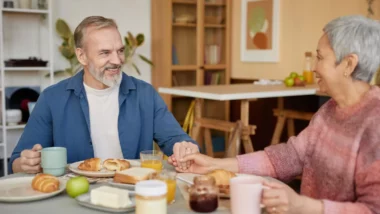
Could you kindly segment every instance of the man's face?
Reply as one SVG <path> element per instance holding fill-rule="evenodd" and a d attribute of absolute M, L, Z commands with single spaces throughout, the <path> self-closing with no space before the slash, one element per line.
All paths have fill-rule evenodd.
<path fill-rule="evenodd" d="M 96 29 L 93 27 L 88 27 L 83 38 L 83 49 L 85 57 L 85 64 L 84 65 L 95 79 L 107 86 L 112 87 L 121 82 L 122 75 L 121 74 L 121 68 L 123 64 L 125 59 L 124 54 L 124 46 L 122 42 L 120 34 L 117 29 L 113 27 L 109 27 L 101 29 Z"/>

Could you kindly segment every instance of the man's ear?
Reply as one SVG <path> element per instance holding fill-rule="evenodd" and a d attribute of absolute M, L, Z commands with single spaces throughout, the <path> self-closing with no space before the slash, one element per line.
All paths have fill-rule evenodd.
<path fill-rule="evenodd" d="M 87 58 L 83 49 L 81 48 L 76 48 L 75 51 L 77 58 L 81 65 L 82 64 L 84 66 L 86 66 L 88 64 L 87 59 Z"/>
<path fill-rule="evenodd" d="M 346 72 L 347 76 L 351 76 L 351 75 L 357 66 L 358 64 L 358 60 L 359 60 L 357 55 L 355 54 L 348 54 L 350 55 L 346 56 L 344 60 L 345 60 L 345 74 Z"/>

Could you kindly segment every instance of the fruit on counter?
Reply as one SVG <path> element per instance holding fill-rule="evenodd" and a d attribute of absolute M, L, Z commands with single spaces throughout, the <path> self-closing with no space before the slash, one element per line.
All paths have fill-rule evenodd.
<path fill-rule="evenodd" d="M 287 77 L 284 82 L 287 87 L 292 87 L 294 84 L 294 79 L 290 77 Z"/>
<path fill-rule="evenodd" d="M 74 198 L 89 191 L 89 186 L 90 186 L 88 181 L 85 177 L 81 176 L 76 177 L 70 178 L 66 184 L 66 191 L 69 196 L 73 198 Z"/>
<path fill-rule="evenodd" d="M 284 83 L 287 87 L 298 86 L 305 86 L 305 80 L 304 76 L 300 75 L 296 72 L 291 72 L 289 76 L 285 78 Z"/>

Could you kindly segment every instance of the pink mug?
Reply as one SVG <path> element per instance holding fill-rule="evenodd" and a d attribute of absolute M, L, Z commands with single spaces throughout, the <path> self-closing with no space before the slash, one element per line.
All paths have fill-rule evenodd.
<path fill-rule="evenodd" d="M 261 204 L 262 190 L 266 188 L 263 184 L 264 178 L 256 176 L 238 176 L 230 179 L 230 196 L 231 210 L 232 214 L 261 214 L 261 208 L 263 207 Z"/>

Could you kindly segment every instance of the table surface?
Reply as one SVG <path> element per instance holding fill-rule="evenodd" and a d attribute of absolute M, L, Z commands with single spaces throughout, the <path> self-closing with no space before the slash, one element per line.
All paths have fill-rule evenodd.
<path fill-rule="evenodd" d="M 253 84 L 241 84 L 219 85 L 193 86 L 184 86 L 165 88 L 161 87 L 157 89 L 159 93 L 166 94 L 184 96 L 204 99 L 225 101 L 230 100 L 256 99 L 259 98 L 284 97 L 291 96 L 318 95 L 318 90 L 319 88 L 316 84 L 299 87 L 287 87 L 284 85 L 257 85 Z"/>
<path fill-rule="evenodd" d="M 58 214 L 77 213 L 84 214 L 107 213 L 100 211 L 84 207 L 78 204 L 76 200 L 70 197 L 64 192 L 53 197 L 37 201 L 30 202 L 16 203 L 6 203 L 0 202 L 0 213 L 36 213 L 40 214 L 49 213 Z M 167 213 L 174 213 L 189 214 L 196 213 L 189 209 L 188 202 L 181 193 L 179 186 L 186 184 L 177 179 L 177 187 L 176 191 L 175 202 L 168 206 Z M 219 214 L 226 214 L 231 212 L 226 207 L 220 206 L 217 211 L 212 213 Z M 32 176 L 25 174 L 18 173 L 2 177 L 0 180 L 15 177 L 28 176 Z M 91 189 L 108 184 L 102 183 L 98 183 L 90 185 L 90 189 Z M 173 170 L 174 169 L 165 162 L 165 169 Z M 221 203 L 228 203 L 226 201 Z M 128 213 L 134 213 L 133 211 Z"/>

